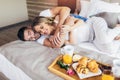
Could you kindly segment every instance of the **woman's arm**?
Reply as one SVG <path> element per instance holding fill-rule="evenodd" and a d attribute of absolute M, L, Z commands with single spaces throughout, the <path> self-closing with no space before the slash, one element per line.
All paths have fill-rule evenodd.
<path fill-rule="evenodd" d="M 56 26 L 55 24 L 56 28 L 56 30 L 53 36 L 50 40 L 52 43 L 54 41 L 55 37 L 57 37 L 58 32 L 59 34 L 60 29 L 68 16 L 70 15 L 70 8 L 66 7 L 55 7 L 51 9 L 51 13 L 55 16 L 55 21 L 54 19 L 55 23 L 57 21 L 58 22 Z"/>
<path fill-rule="evenodd" d="M 56 16 L 59 15 L 59 22 L 57 26 L 59 26 L 63 25 L 63 24 L 68 16 L 70 15 L 70 11 L 71 11 L 69 7 L 55 7 L 51 9 L 50 9 L 52 14 L 54 15 L 52 16 Z"/>

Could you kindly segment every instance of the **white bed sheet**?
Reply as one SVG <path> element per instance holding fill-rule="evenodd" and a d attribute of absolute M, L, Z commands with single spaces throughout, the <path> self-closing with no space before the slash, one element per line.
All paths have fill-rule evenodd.
<path fill-rule="evenodd" d="M 8 60 L 16 66 L 18 67 L 30 77 L 34 80 L 48 80 L 46 79 L 53 80 L 63 80 L 62 78 L 58 77 L 59 76 L 52 74 L 54 73 L 49 72 L 48 67 L 57 56 L 60 55 L 60 49 L 54 49 L 43 46 L 35 42 L 23 42 L 18 40 L 7 44 L 0 47 L 0 53 L 5 56 Z M 75 45 L 74 48 L 75 46 L 75 51 L 79 54 L 83 56 L 85 56 L 95 59 L 100 62 L 105 63 L 112 65 L 113 58 L 114 59 L 116 59 L 116 57 L 109 56 L 105 54 L 103 54 L 96 50 L 96 48 L 92 45 L 94 44 L 84 43 L 83 44 Z"/>
<path fill-rule="evenodd" d="M 29 42 L 25 42 L 18 40 L 7 44 L 0 47 L 0 53 L 5 56 L 8 60 L 16 66 L 18 67 L 30 77 L 33 79 L 31 80 L 49 80 L 47 79 L 52 80 L 63 80 L 63 79 L 55 75 L 48 70 L 48 67 L 52 62 L 59 54 L 60 53 L 59 51 L 61 50 L 57 49 L 54 49 L 42 46 L 36 42 L 32 42 L 28 41 Z M 6 71 L 5 69 L 4 67 L 4 71 Z M 6 74 L 9 75 L 9 74 L 10 73 Z M 22 80 L 23 80 L 25 79 L 20 79 Z M 19 79 L 15 79 L 18 80 L 19 80 Z M 27 78 L 26 80 L 28 80 Z"/>
<path fill-rule="evenodd" d="M 10 79 L 8 80 L 33 80 L 28 76 L 20 69 L 14 65 L 9 61 L 0 53 L 0 71 L 3 75 L 4 73 L 4 78 L 6 75 L 6 78 L 9 78 L 7 79 L 3 78 L 6 80 Z M 1 78 L 0 77 L 0 79 L 1 79 Z"/>

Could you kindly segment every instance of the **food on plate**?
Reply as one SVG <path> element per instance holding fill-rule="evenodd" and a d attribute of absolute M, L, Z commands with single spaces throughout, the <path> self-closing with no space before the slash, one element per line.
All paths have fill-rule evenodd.
<path fill-rule="evenodd" d="M 94 60 L 92 60 L 88 62 L 88 66 L 87 64 L 89 70 L 94 73 L 97 73 L 99 69 L 97 62 Z"/>
<path fill-rule="evenodd" d="M 66 54 L 64 55 L 63 56 L 63 63 L 67 64 L 71 64 L 72 62 L 72 57 L 70 55 Z"/>
<path fill-rule="evenodd" d="M 80 58 L 76 67 L 76 71 L 79 73 L 81 73 L 86 74 L 90 71 L 94 73 L 97 73 L 99 69 L 99 67 L 96 61 L 94 60 L 92 60 L 86 57 L 82 57 L 81 60 Z"/>
<path fill-rule="evenodd" d="M 87 67 L 87 63 L 88 59 L 87 57 L 81 57 L 83 58 L 79 59 L 78 64 L 76 68 L 76 71 L 79 73 L 87 74 L 89 71 Z"/>
<path fill-rule="evenodd" d="M 77 66 L 76 71 L 79 73 L 87 74 L 89 72 L 88 68 L 78 65 Z"/>
<path fill-rule="evenodd" d="M 79 65 L 85 67 L 87 66 L 88 58 L 86 57 L 82 57 L 78 62 Z"/>
<path fill-rule="evenodd" d="M 75 62 L 79 61 L 79 58 L 80 60 L 82 56 L 75 54 L 73 57 L 73 62 Z"/>
<path fill-rule="evenodd" d="M 82 72 L 83 74 L 87 74 L 89 71 L 89 69 L 88 68 L 84 68 Z"/>

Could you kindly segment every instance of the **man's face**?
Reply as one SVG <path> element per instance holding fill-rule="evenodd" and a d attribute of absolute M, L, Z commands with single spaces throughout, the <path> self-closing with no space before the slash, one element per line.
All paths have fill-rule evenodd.
<path fill-rule="evenodd" d="M 25 30 L 24 33 L 24 39 L 27 41 L 32 41 L 37 40 L 40 36 L 40 34 L 39 33 L 35 33 L 31 28 L 29 28 Z"/>

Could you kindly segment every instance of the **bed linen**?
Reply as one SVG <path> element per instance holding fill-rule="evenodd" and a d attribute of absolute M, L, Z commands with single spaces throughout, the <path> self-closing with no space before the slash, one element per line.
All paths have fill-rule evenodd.
<path fill-rule="evenodd" d="M 21 69 L 15 66 L 2 55 L 0 53 L 0 80 L 33 80 L 25 74 Z"/>
<path fill-rule="evenodd" d="M 63 80 L 62 78 L 58 77 L 59 76 L 52 74 L 54 73 L 49 72 L 48 67 L 57 56 L 60 55 L 60 48 L 58 49 L 49 48 L 41 45 L 35 42 L 25 42 L 18 40 L 7 44 L 0 47 L 0 53 L 5 56 L 8 60 L 16 66 L 18 67 L 29 76 L 33 80 Z M 89 43 L 82 43 L 84 44 L 74 45 L 73 45 L 75 49 L 75 53 L 76 52 L 81 55 L 84 56 L 85 56 L 95 59 L 100 62 L 105 63 L 112 65 L 112 61 L 117 58 L 112 56 L 111 56 L 104 54 L 103 54 L 98 51 L 97 50 L 94 45 L 93 45 Z"/>
<path fill-rule="evenodd" d="M 35 42 L 25 42 L 18 40 L 7 44 L 0 47 L 0 53 L 3 55 L 11 62 L 16 66 L 18 67 L 30 77 L 33 79 L 31 80 L 49 80 L 47 79 L 52 80 L 63 80 L 63 79 L 55 75 L 48 71 L 47 67 L 48 69 L 48 67 L 55 58 L 59 55 L 59 51 L 61 50 L 57 49 L 54 49 L 42 46 L 39 44 Z M 23 78 L 22 80 L 24 80 Z"/>

